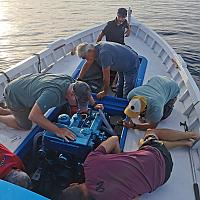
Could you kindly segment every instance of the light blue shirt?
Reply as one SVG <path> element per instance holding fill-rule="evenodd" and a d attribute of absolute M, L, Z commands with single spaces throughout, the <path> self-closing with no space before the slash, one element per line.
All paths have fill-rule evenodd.
<path fill-rule="evenodd" d="M 180 89 L 177 83 L 171 79 L 167 77 L 163 76 L 155 76 L 148 81 L 147 84 L 141 86 L 133 89 L 134 90 L 130 91 L 127 97 L 129 101 L 135 96 L 143 96 L 146 98 L 147 102 L 147 109 L 146 113 L 145 118 L 148 122 L 152 122 L 156 123 L 160 121 L 163 115 L 164 107 L 167 102 L 172 99 L 173 99 L 179 95 Z"/>

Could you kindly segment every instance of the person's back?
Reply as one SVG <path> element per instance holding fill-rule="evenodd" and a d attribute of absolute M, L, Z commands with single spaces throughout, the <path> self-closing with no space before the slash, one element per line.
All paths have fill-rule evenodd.
<path fill-rule="evenodd" d="M 86 180 L 85 181 L 87 187 L 90 193 L 94 199 L 99 200 L 107 199 L 108 196 L 110 200 L 111 199 L 118 199 L 123 200 L 132 199 L 144 193 L 151 192 L 155 190 L 159 186 L 163 184 L 165 180 L 165 162 L 163 157 L 159 151 L 155 148 L 148 146 L 141 150 L 130 152 L 123 153 L 119 154 L 107 154 L 103 146 L 101 146 L 89 155 L 86 160 L 84 164 L 84 168 Z"/>
<path fill-rule="evenodd" d="M 147 102 L 147 108 L 145 117 L 148 121 L 159 122 L 163 115 L 164 107 L 170 100 L 176 98 L 180 91 L 178 84 L 176 82 L 169 78 L 164 76 L 154 76 L 154 77 L 150 79 L 147 83 L 139 87 L 135 88 L 131 91 L 129 93 L 127 97 L 129 101 L 135 96 L 144 96 Z"/>
<path fill-rule="evenodd" d="M 117 71 L 120 72 L 130 72 L 137 71 L 139 66 L 137 63 L 139 63 L 139 59 L 137 53 L 128 47 L 116 43 L 110 42 L 102 42 L 98 44 L 97 44 L 95 48 L 97 52 L 96 59 L 99 64 L 103 67 L 107 67 L 110 66 L 111 70 Z M 110 65 L 106 66 L 104 66 L 108 63 Z"/>
<path fill-rule="evenodd" d="M 65 95 L 67 88 L 68 88 L 70 83 L 74 82 L 72 78 L 65 75 L 45 74 L 34 74 L 32 75 L 28 74 L 30 75 L 25 75 L 19 78 L 14 80 L 7 86 L 5 90 L 6 96 L 9 100 L 9 102 L 12 102 L 10 106 L 14 109 L 25 108 L 31 108 L 35 103 L 38 98 L 46 93 L 49 95 L 52 93 L 52 94 L 57 100 L 58 105 L 66 102 L 65 97 L 64 99 Z M 51 98 L 50 95 L 49 98 Z"/>

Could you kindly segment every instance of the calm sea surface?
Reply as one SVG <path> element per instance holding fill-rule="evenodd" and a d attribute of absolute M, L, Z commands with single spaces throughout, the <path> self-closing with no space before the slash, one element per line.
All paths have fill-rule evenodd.
<path fill-rule="evenodd" d="M 114 18 L 118 7 L 132 7 L 133 13 L 137 19 L 143 22 L 162 36 L 177 52 L 181 54 L 187 63 L 190 71 L 198 85 L 200 88 L 200 4 L 200 0 L 156 0 L 141 0 L 127 1 L 123 0 L 117 1 L 112 0 L 102 1 L 103 0 L 96 1 L 92 0 L 88 1 L 84 0 L 70 0 L 72 1 L 63 0 L 0 0 L 0 69 L 5 69 L 10 67 L 20 61 L 45 47 L 49 43 L 60 37 L 65 37 L 87 28 Z"/>

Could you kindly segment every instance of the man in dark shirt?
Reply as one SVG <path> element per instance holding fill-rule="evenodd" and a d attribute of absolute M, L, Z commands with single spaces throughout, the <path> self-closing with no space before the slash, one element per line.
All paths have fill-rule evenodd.
<path fill-rule="evenodd" d="M 117 13 L 117 17 L 113 20 L 108 22 L 104 29 L 102 31 L 99 35 L 97 39 L 97 42 L 101 41 L 104 36 L 106 37 L 106 41 L 119 43 L 120 44 L 125 45 L 124 38 L 129 36 L 131 31 L 130 26 L 127 21 L 126 19 L 127 15 L 127 10 L 124 8 L 119 8 Z M 110 75 L 111 81 L 110 79 L 111 87 L 112 89 L 116 88 L 117 76 L 116 71 L 111 71 Z"/>
<path fill-rule="evenodd" d="M 100 42 L 94 46 L 93 44 L 83 43 L 78 45 L 77 49 L 77 53 L 79 57 L 86 59 L 87 61 L 82 68 L 78 78 L 82 81 L 82 77 L 87 73 L 89 68 L 91 67 L 92 63 L 97 62 L 102 69 L 103 77 L 103 90 L 97 94 L 97 98 L 102 98 L 108 94 L 109 87 L 110 81 L 110 71 L 117 71 L 119 76 L 118 79 L 116 97 L 126 98 L 128 93 L 133 89 L 137 75 L 139 67 L 139 59 L 138 55 L 135 51 L 124 45 L 119 44 L 111 42 Z"/>
<path fill-rule="evenodd" d="M 84 164 L 85 179 L 85 183 L 79 184 L 72 184 L 71 186 L 64 190 L 61 196 L 61 200 L 89 200 L 93 199 L 98 200 L 131 200 L 143 194 L 152 192 L 165 183 L 166 183 L 170 176 L 172 170 L 173 164 L 170 153 L 167 149 L 183 146 L 191 147 L 193 143 L 189 140 L 192 139 L 197 140 L 198 136 L 192 132 L 185 133 L 168 129 L 147 130 L 144 139 L 140 139 L 140 146 L 137 151 L 125 152 L 121 153 L 119 145 L 118 137 L 116 136 L 111 137 L 105 141 L 94 151 L 89 154 Z M 163 142 L 159 141 L 160 138 Z"/>
<path fill-rule="evenodd" d="M 106 41 L 119 43 L 120 44 L 124 45 L 124 36 L 127 37 L 130 35 L 130 27 L 126 19 L 127 15 L 127 10 L 124 8 L 119 8 L 117 13 L 117 17 L 113 20 L 108 22 L 107 24 L 100 34 L 97 39 L 97 42 L 101 41 L 104 36 L 106 37 Z"/>

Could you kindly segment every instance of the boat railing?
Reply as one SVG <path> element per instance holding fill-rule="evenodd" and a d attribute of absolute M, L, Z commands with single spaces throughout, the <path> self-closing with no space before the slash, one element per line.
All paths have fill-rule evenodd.
<path fill-rule="evenodd" d="M 154 54 L 160 59 L 162 63 L 165 67 L 166 72 L 178 83 L 181 89 L 179 100 L 182 104 L 183 108 L 183 115 L 185 116 L 189 129 L 200 133 L 200 94 L 199 89 L 193 79 L 187 68 L 187 65 L 180 55 L 177 54 L 168 44 L 168 43 L 157 34 L 144 25 L 139 23 L 134 19 L 131 25 L 133 34 L 153 51 Z"/>

